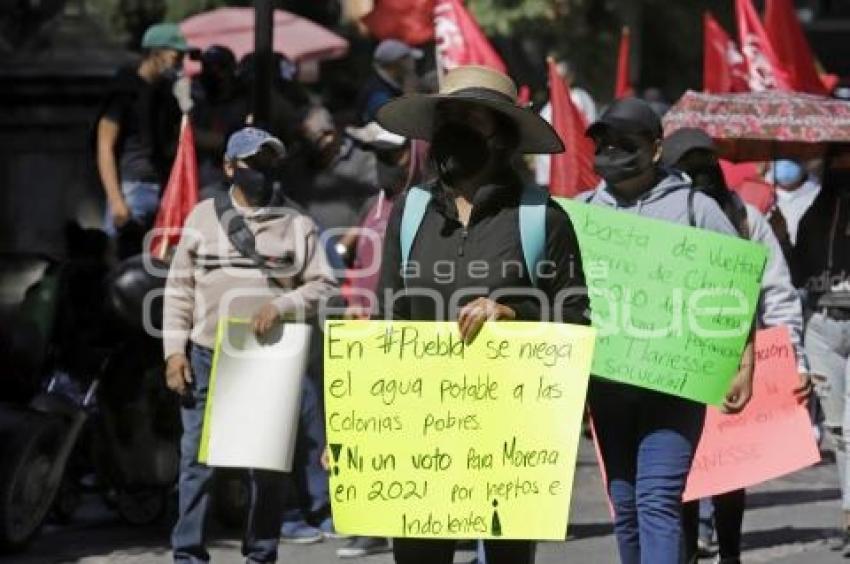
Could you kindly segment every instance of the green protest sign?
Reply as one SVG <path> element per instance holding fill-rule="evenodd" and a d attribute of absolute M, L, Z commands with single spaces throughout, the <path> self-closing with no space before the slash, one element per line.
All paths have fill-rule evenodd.
<path fill-rule="evenodd" d="M 758 302 L 762 275 L 767 255 L 766 247 L 742 239 L 565 199 L 557 201 L 569 213 L 578 237 L 590 296 L 594 325 L 599 332 L 592 371 L 594 375 L 719 406 L 739 366 L 740 358 Z"/>

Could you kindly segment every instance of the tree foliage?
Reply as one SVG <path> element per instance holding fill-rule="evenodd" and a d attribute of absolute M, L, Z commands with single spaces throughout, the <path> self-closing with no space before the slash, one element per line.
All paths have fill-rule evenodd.
<path fill-rule="evenodd" d="M 605 92 L 613 88 L 613 76 L 620 19 L 617 13 L 617 3 L 613 1 L 595 0 L 467 0 L 467 4 L 483 29 L 493 40 L 507 60 L 512 73 L 519 82 L 530 85 L 539 92 L 545 90 L 545 58 L 550 55 L 569 60 L 576 73 L 576 82 L 600 96 L 605 97 Z"/>
<path fill-rule="evenodd" d="M 633 57 L 637 78 L 637 87 L 658 86 L 672 98 L 688 87 L 699 88 L 701 83 L 701 14 L 706 9 L 712 9 L 730 32 L 734 32 L 731 22 L 731 2 L 719 3 L 715 0 L 544 0 L 464 0 L 478 22 L 505 58 L 518 82 L 529 85 L 539 92 L 545 92 L 545 57 L 551 54 L 570 61 L 576 73 L 576 82 L 602 101 L 612 96 L 620 31 L 622 24 L 631 23 L 633 27 Z M 158 21 L 179 21 L 193 14 L 225 5 L 252 5 L 252 0 L 88 0 L 89 5 L 103 18 L 108 27 L 122 37 L 128 47 L 135 48 L 147 26 Z M 276 5 L 322 21 L 312 11 L 334 12 L 327 9 L 332 0 L 275 0 Z"/>
<path fill-rule="evenodd" d="M 590 90 L 597 99 L 607 101 L 613 94 L 617 52 L 621 26 L 632 25 L 632 61 L 637 92 L 648 86 L 660 87 L 671 100 L 687 88 L 700 88 L 702 76 L 702 15 L 705 10 L 711 9 L 734 37 L 731 13 L 732 2 L 718 2 L 714 0 L 556 0 L 465 0 L 477 20 L 508 60 L 512 72 L 517 79 L 541 88 L 541 76 L 545 76 L 544 59 L 549 53 L 570 61 L 576 73 L 576 83 Z"/>

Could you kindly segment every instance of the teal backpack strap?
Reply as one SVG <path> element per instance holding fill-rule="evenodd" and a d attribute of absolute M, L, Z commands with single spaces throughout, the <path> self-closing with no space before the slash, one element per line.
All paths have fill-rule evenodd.
<path fill-rule="evenodd" d="M 410 188 L 406 194 L 404 208 L 400 226 L 401 266 L 401 272 L 406 273 L 410 255 L 414 240 L 421 224 L 432 196 L 431 192 L 419 186 L 415 186 Z"/>
<path fill-rule="evenodd" d="M 546 248 L 546 213 L 549 194 L 535 185 L 527 185 L 522 192 L 519 210 L 519 225 L 523 255 L 526 266 L 533 285 L 537 287 L 537 264 L 545 258 Z"/>

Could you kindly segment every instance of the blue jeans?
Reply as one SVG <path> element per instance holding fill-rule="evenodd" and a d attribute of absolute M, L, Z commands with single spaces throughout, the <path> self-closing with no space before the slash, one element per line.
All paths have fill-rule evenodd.
<path fill-rule="evenodd" d="M 191 394 L 184 399 L 181 411 L 183 430 L 181 442 L 181 466 L 178 486 L 179 496 L 178 520 L 173 530 L 171 539 L 175 563 L 204 563 L 210 560 L 205 544 L 205 527 L 214 469 L 198 462 L 198 456 L 211 367 L 212 350 L 192 344 L 191 351 L 191 362 L 193 377 Z M 250 470 L 251 502 L 242 549 L 243 555 L 251 562 L 263 563 L 276 561 L 280 530 L 280 518 L 283 506 L 285 487 L 284 474 L 270 471 Z"/>
<path fill-rule="evenodd" d="M 318 524 L 330 515 L 330 508 L 328 474 L 321 466 L 321 457 L 326 443 L 324 419 L 320 397 L 320 385 L 314 377 L 308 374 L 303 383 L 301 407 L 293 468 L 290 477 L 292 485 L 288 489 L 291 494 L 287 501 L 283 519 L 289 522 L 305 520 Z"/>
<path fill-rule="evenodd" d="M 682 496 L 694 453 L 701 434 L 705 415 L 705 405 L 644 389 L 594 378 L 590 381 L 589 404 L 608 480 L 607 488 L 615 513 L 614 526 L 622 564 L 679 564 L 683 541 L 681 524 Z"/>
<path fill-rule="evenodd" d="M 121 182 L 121 190 L 126 204 L 130 210 L 131 220 L 136 222 L 146 230 L 152 226 L 159 206 L 160 194 L 160 184 L 153 182 L 127 180 Z M 117 230 L 113 222 L 111 211 L 107 206 L 104 221 L 104 229 L 111 238 L 117 236 Z"/>

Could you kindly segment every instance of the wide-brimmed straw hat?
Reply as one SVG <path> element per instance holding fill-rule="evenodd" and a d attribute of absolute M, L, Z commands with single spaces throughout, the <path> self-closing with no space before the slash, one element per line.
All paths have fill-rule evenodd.
<path fill-rule="evenodd" d="M 444 77 L 438 94 L 411 94 L 389 101 L 378 110 L 377 121 L 387 130 L 407 138 L 431 140 L 436 107 L 442 102 L 460 101 L 488 108 L 503 115 L 516 125 L 519 135 L 518 151 L 526 154 L 545 153 L 558 153 L 564 151 L 564 145 L 552 127 L 535 113 L 517 105 L 517 88 L 509 77 L 495 70 L 481 66 L 462 66 L 449 71 Z"/>

